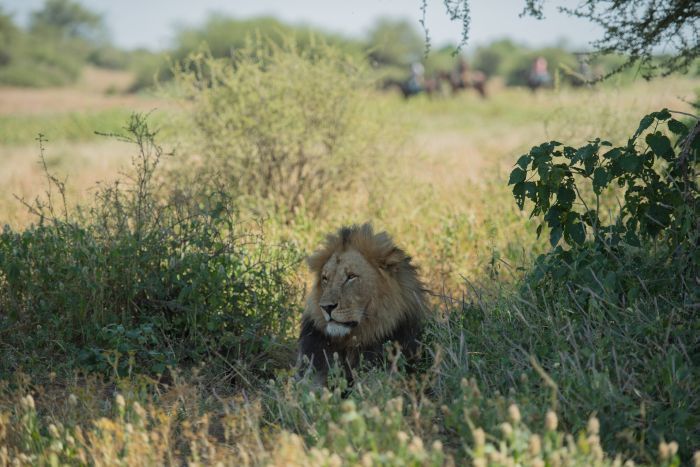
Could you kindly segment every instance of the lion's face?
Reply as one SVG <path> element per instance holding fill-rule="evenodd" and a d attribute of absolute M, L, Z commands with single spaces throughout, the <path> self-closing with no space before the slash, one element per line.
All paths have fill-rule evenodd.
<path fill-rule="evenodd" d="M 325 331 L 327 335 L 334 337 L 340 337 L 348 335 L 356 328 L 363 326 L 363 322 L 372 309 L 371 302 L 377 291 L 377 285 L 381 279 L 378 271 L 364 257 L 361 253 L 353 249 L 334 253 L 321 269 L 320 281 L 317 285 L 320 295 L 318 303 L 318 310 L 325 322 Z"/>
<path fill-rule="evenodd" d="M 309 266 L 315 277 L 313 288 L 308 297 L 304 318 L 312 321 L 316 329 L 336 341 L 359 346 L 372 345 L 383 340 L 402 322 L 407 320 L 420 321 L 426 309 L 423 297 L 423 289 L 416 272 L 405 252 L 397 247 L 386 232 L 375 233 L 369 223 L 361 226 L 345 227 L 327 237 L 325 245 L 308 258 Z"/>

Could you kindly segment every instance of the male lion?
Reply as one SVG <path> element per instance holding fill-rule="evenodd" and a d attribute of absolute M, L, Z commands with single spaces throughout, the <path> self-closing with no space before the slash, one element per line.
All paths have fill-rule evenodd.
<path fill-rule="evenodd" d="M 418 346 L 418 339 L 427 310 L 424 287 L 408 254 L 396 247 L 387 232 L 374 233 L 371 224 L 341 228 L 336 234 L 329 235 L 324 246 L 309 257 L 308 264 L 315 277 L 302 319 L 300 338 L 300 357 L 307 357 L 324 382 L 336 352 L 348 378 L 352 383 L 352 370 L 362 361 L 375 364 L 382 361 L 386 342 L 394 342 L 400 345 L 402 353 L 410 359 L 415 356 Z"/>

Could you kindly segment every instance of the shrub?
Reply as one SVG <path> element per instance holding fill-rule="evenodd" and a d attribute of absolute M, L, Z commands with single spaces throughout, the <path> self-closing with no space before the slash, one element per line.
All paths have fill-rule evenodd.
<path fill-rule="evenodd" d="M 612 147 L 611 143 L 597 139 L 580 148 L 573 148 L 554 141 L 536 147 L 520 158 L 510 177 L 514 195 L 521 210 L 527 198 L 535 203 L 531 216 L 543 215 L 544 222 L 537 229 L 539 235 L 546 223 L 553 251 L 538 259 L 533 280 L 537 282 L 545 276 L 591 288 L 599 293 L 608 292 L 633 299 L 642 292 L 679 290 L 691 292 L 695 289 L 692 285 L 700 258 L 697 250 L 700 228 L 700 196 L 697 183 L 697 168 L 700 143 L 697 124 L 692 131 L 665 110 L 645 116 L 625 147 Z M 611 207 L 610 224 L 601 219 L 601 199 L 607 189 L 613 185 L 624 190 L 619 208 Z M 674 147 L 670 138 L 661 131 L 661 124 L 678 137 Z M 646 269 L 650 276 L 640 279 L 637 273 L 645 263 L 654 265 Z M 653 125 L 653 130 L 647 133 L 641 146 L 640 136 Z M 562 239 L 571 247 L 566 250 L 558 245 Z M 669 275 L 659 274 L 658 267 L 671 271 Z M 680 277 L 687 278 L 690 282 L 678 281 Z M 618 261 L 621 254 L 627 260 Z"/>
<path fill-rule="evenodd" d="M 489 349 L 477 365 L 480 375 L 498 375 L 516 385 L 519 372 L 527 373 L 529 355 L 537 356 L 563 409 L 563 419 L 577 427 L 585 422 L 579 414 L 596 410 L 603 426 L 619 437 L 603 437 L 604 446 L 616 446 L 619 452 L 649 452 L 667 436 L 679 441 L 684 460 L 700 445 L 700 395 L 697 330 L 700 326 L 697 310 L 698 244 L 700 199 L 697 183 L 700 124 L 689 127 L 664 110 L 645 116 L 625 147 L 613 147 L 609 142 L 596 139 L 577 149 L 554 141 L 541 144 L 519 159 L 509 178 L 517 204 L 522 209 L 526 200 L 534 202 L 532 216 L 543 216 L 538 235 L 547 227 L 552 250 L 537 259 L 533 272 L 527 276 L 517 302 L 488 313 L 481 311 L 484 320 L 479 327 L 468 326 L 472 347 Z"/>
<path fill-rule="evenodd" d="M 365 89 L 362 64 L 335 48 L 318 42 L 302 49 L 290 40 L 279 46 L 259 40 L 251 41 L 246 48 L 234 51 L 232 59 L 216 59 L 205 53 L 192 56 L 189 62 L 177 71 L 178 90 L 194 103 L 191 113 L 203 154 L 205 171 L 227 185 L 238 196 L 244 197 L 247 205 L 260 206 L 262 201 L 272 204 L 278 212 L 287 213 L 302 208 L 313 214 L 320 213 L 334 195 L 342 194 L 355 185 L 370 161 L 376 163 L 380 150 L 379 117 Z"/>
<path fill-rule="evenodd" d="M 0 307 L 3 311 L 0 331 L 7 345 L 3 346 L 2 371 L 42 365 L 58 369 L 76 365 L 103 372 L 115 369 L 120 375 L 132 370 L 162 373 L 167 365 L 198 361 L 210 354 L 234 360 L 244 357 L 251 366 L 261 369 L 289 335 L 295 319 L 296 293 L 287 281 L 288 267 L 299 259 L 294 249 L 266 245 L 263 238 L 239 223 L 227 195 L 214 191 L 196 202 L 183 191 L 157 188 L 155 172 L 163 154 L 143 116 L 133 115 L 124 138 L 139 148 L 133 162 L 135 171 L 124 181 L 97 189 L 94 204 L 71 211 L 66 207 L 64 185 L 48 174 L 52 186 L 47 199 L 26 205 L 38 216 L 38 224 L 18 233 L 6 226 L 0 237 Z M 56 360 L 58 353 L 66 358 Z"/>

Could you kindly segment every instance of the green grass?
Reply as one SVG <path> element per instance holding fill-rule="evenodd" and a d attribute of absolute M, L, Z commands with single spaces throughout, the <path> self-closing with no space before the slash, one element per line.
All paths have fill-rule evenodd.
<path fill-rule="evenodd" d="M 103 137 L 95 133 L 123 133 L 124 123 L 133 111 L 122 108 L 110 108 L 105 110 L 89 111 L 79 111 L 31 115 L 6 115 L 0 116 L 0 140 L 3 145 L 31 145 L 36 144 L 36 138 L 41 132 L 49 142 L 70 142 L 93 141 Z M 163 121 L 167 118 L 159 112 L 154 112 L 151 123 L 155 125 Z"/>

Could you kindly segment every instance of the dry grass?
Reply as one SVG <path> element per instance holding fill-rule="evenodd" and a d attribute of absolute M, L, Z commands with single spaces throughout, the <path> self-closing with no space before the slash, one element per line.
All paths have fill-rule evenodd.
<path fill-rule="evenodd" d="M 165 104 L 163 100 L 154 98 L 122 93 L 131 83 L 133 76 L 127 72 L 102 70 L 86 67 L 80 81 L 75 87 L 67 88 L 63 87 L 40 89 L 0 86 L 0 116 L 5 115 L 13 116 L 20 115 L 37 115 L 81 111 L 92 111 L 117 108 L 126 108 L 136 111 L 149 111 L 155 108 L 163 108 Z"/>

